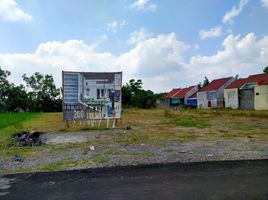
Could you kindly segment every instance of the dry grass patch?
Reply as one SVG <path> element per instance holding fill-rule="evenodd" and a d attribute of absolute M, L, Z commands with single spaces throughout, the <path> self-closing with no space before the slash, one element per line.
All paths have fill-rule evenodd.
<path fill-rule="evenodd" d="M 15 154 L 34 157 L 46 152 L 56 152 L 64 154 L 67 150 L 78 148 L 85 152 L 89 152 L 89 145 L 93 145 L 97 148 L 102 150 L 111 144 L 120 146 L 121 145 L 151 144 L 160 146 L 169 141 L 174 141 L 181 142 L 215 140 L 221 139 L 228 140 L 239 140 L 243 139 L 255 141 L 268 141 L 268 111 L 253 111 L 231 110 L 195 110 L 167 111 L 155 109 L 146 110 L 144 109 L 127 109 L 122 114 L 122 125 L 116 128 L 121 128 L 132 127 L 126 133 L 113 131 L 114 135 L 109 133 L 104 124 L 100 130 L 107 131 L 107 135 L 100 138 L 96 138 L 92 141 L 78 144 L 50 145 L 35 147 L 20 147 L 12 146 L 11 135 L 16 132 L 23 130 L 31 131 L 34 130 L 49 132 L 57 132 L 60 130 L 66 132 L 66 134 L 72 134 L 69 132 L 86 130 L 84 131 L 96 130 L 96 127 L 87 126 L 78 122 L 73 127 L 72 123 L 68 129 L 62 121 L 62 113 L 40 113 L 14 124 L 10 124 L 0 129 L 0 156 L 6 159 L 10 159 Z M 107 158 L 102 156 L 94 162 L 107 162 Z M 60 166 L 65 164 L 60 163 L 55 165 Z"/>

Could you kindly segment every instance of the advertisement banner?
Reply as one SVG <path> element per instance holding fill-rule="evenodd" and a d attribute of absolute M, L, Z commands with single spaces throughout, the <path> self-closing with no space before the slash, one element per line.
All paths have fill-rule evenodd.
<path fill-rule="evenodd" d="M 63 93 L 63 120 L 85 120 L 108 119 L 121 119 L 122 94 L 122 72 L 106 72 L 102 73 L 96 72 L 78 72 L 62 71 Z"/>

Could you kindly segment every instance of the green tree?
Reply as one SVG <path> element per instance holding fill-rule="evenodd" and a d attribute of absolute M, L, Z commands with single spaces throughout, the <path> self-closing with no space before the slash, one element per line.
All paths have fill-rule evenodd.
<path fill-rule="evenodd" d="M 52 75 L 45 75 L 38 73 L 40 72 L 35 72 L 32 76 L 28 77 L 24 73 L 23 78 L 24 82 L 25 80 L 27 87 L 31 90 L 28 92 L 28 96 L 30 100 L 28 107 L 33 111 L 42 111 L 46 112 L 55 111 L 60 111 L 61 109 L 60 89 L 56 88 L 53 77 Z"/>
<path fill-rule="evenodd" d="M 24 86 L 23 85 L 19 85 L 17 86 L 13 84 L 11 84 L 9 88 L 7 90 L 7 99 L 5 103 L 6 105 L 7 110 L 11 112 L 23 111 L 27 111 L 28 109 L 29 100 L 27 92 Z"/>
<path fill-rule="evenodd" d="M 140 79 L 138 80 L 131 79 L 127 84 L 122 87 L 122 103 L 124 107 L 129 107 L 146 108 L 150 108 L 155 107 L 156 103 L 156 96 L 152 91 L 148 90 L 146 91 L 142 89 L 142 82 Z"/>
<path fill-rule="evenodd" d="M 266 66 L 263 70 L 264 73 L 268 74 L 268 66 Z"/>
<path fill-rule="evenodd" d="M 142 81 L 140 79 L 136 81 L 133 79 L 132 78 L 129 82 L 129 85 L 132 91 L 132 92 L 136 93 L 141 90 L 142 90 Z"/>
<path fill-rule="evenodd" d="M 132 91 L 129 85 L 127 84 L 125 85 L 123 85 L 122 88 L 122 103 L 124 107 L 130 107 L 131 105 Z"/>
<path fill-rule="evenodd" d="M 209 84 L 209 81 L 207 77 L 205 75 L 204 81 L 202 85 L 202 87 L 204 87 Z"/>
<path fill-rule="evenodd" d="M 7 96 L 7 91 L 10 86 L 10 84 L 8 80 L 7 79 L 8 77 L 11 73 L 9 71 L 5 70 L 2 69 L 0 65 L 0 112 L 6 112 L 7 110 L 6 102 L 8 97 Z"/>
<path fill-rule="evenodd" d="M 7 89 L 9 88 L 10 84 L 8 80 L 7 81 L 7 77 L 11 74 L 9 71 L 5 70 L 2 69 L 0 65 L 0 102 L 4 102 L 7 97 L 6 96 Z"/>

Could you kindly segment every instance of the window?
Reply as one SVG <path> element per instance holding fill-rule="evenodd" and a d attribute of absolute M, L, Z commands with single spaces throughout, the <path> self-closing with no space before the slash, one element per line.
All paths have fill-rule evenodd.
<path fill-rule="evenodd" d="M 97 89 L 97 99 L 101 98 L 100 97 L 100 91 L 101 90 Z"/>

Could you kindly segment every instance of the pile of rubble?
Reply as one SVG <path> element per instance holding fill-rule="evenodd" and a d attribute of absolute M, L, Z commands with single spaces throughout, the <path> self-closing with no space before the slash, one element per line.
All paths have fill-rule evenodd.
<path fill-rule="evenodd" d="M 20 132 L 13 135 L 13 140 L 15 144 L 21 146 L 25 146 L 42 145 L 42 144 L 41 140 L 40 135 L 44 133 L 42 132 L 34 131 L 30 132 L 25 131 L 21 132 Z"/>

